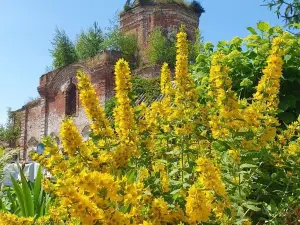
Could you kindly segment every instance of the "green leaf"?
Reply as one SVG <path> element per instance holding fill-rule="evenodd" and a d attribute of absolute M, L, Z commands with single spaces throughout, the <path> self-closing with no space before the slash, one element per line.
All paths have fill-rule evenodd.
<path fill-rule="evenodd" d="M 21 177 L 22 188 L 23 192 L 24 200 L 25 201 L 24 203 L 26 214 L 27 217 L 31 216 L 32 218 L 34 215 L 34 205 L 30 189 L 26 179 L 24 173 L 20 167 L 19 169 Z"/>
<path fill-rule="evenodd" d="M 170 193 L 171 195 L 175 195 L 177 193 L 181 191 L 181 189 L 177 189 L 175 190 Z"/>
<path fill-rule="evenodd" d="M 257 166 L 252 164 L 248 164 L 247 163 L 240 165 L 241 170 L 242 169 L 247 168 L 256 168 Z"/>
<path fill-rule="evenodd" d="M 285 124 L 289 124 L 296 120 L 296 118 L 295 114 L 294 114 L 290 112 L 282 112 L 284 113 L 280 113 L 279 116 L 280 120 L 282 120 Z"/>
<path fill-rule="evenodd" d="M 244 204 L 245 207 L 253 211 L 257 212 L 261 210 L 260 208 L 254 205 Z"/>
<path fill-rule="evenodd" d="M 177 172 L 178 174 L 179 169 L 173 169 L 169 174 L 169 176 L 172 176 L 176 174 Z"/>
<path fill-rule="evenodd" d="M 247 27 L 247 30 L 251 32 L 251 34 L 257 35 L 257 34 L 256 30 L 252 27 Z"/>
<path fill-rule="evenodd" d="M 47 215 L 48 214 L 51 203 L 51 199 L 52 200 L 50 196 L 49 195 L 45 193 L 46 194 L 45 199 L 46 205 L 44 215 Z"/>
<path fill-rule="evenodd" d="M 9 199 L 10 204 L 11 202 L 11 209 L 13 212 L 17 210 L 18 208 L 18 206 L 17 206 L 15 198 L 11 195 L 10 189 L 8 189 L 7 192 L 7 196 Z"/>
<path fill-rule="evenodd" d="M 266 22 L 261 21 L 257 23 L 257 27 L 260 31 L 265 32 L 270 31 L 268 30 L 272 27 Z"/>
<path fill-rule="evenodd" d="M 251 87 L 253 84 L 253 82 L 248 78 L 244 78 L 240 84 L 241 87 Z"/>
<path fill-rule="evenodd" d="M 7 212 L 6 206 L 5 205 L 1 198 L 0 199 L 0 211 Z"/>
<path fill-rule="evenodd" d="M 35 212 L 37 213 L 39 209 L 40 205 L 38 204 L 39 202 L 39 198 L 41 191 L 41 185 L 42 175 L 42 171 L 41 166 L 39 166 L 36 178 L 34 183 L 34 187 L 33 194 L 34 204 Z"/>
<path fill-rule="evenodd" d="M 13 183 L 13 188 L 17 196 L 18 200 L 21 210 L 21 215 L 23 216 L 27 216 L 27 214 L 25 210 L 25 204 L 24 197 L 21 186 L 18 183 L 12 175 L 9 177 L 11 177 L 12 185 Z"/>
<path fill-rule="evenodd" d="M 44 216 L 45 212 L 44 214 L 45 205 L 45 201 L 42 201 L 40 206 L 41 207 L 36 209 L 40 211 L 36 211 L 36 214 L 37 212 L 39 217 Z"/>
<path fill-rule="evenodd" d="M 291 55 L 284 55 L 284 59 L 287 63 L 292 57 Z"/>

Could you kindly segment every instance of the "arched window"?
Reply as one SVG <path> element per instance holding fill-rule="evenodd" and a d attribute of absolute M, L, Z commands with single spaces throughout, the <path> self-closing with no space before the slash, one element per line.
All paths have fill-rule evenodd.
<path fill-rule="evenodd" d="M 76 113 L 77 100 L 76 85 L 72 83 L 71 83 L 67 91 L 66 96 L 66 115 L 70 116 L 74 116 Z"/>

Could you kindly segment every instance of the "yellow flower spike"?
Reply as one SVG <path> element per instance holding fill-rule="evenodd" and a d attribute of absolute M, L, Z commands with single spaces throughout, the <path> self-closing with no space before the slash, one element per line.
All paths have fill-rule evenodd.
<path fill-rule="evenodd" d="M 176 58 L 175 77 L 176 90 L 175 93 L 175 104 L 189 103 L 193 104 L 196 103 L 197 99 L 196 91 L 194 82 L 191 76 L 188 71 L 188 49 L 187 34 L 183 32 L 179 32 L 177 35 L 177 40 L 176 44 L 177 50 Z"/>
<path fill-rule="evenodd" d="M 199 157 L 196 162 L 197 164 L 196 171 L 200 173 L 198 179 L 199 181 L 206 189 L 215 191 L 218 195 L 226 197 L 227 196 L 225 188 L 225 186 L 222 181 L 220 168 L 213 163 L 210 159 L 202 157 Z"/>
<path fill-rule="evenodd" d="M 165 95 L 166 95 L 170 94 L 171 84 L 171 73 L 169 67 L 167 63 L 164 63 L 161 70 L 161 80 L 160 84 L 161 88 L 161 93 Z"/>
<path fill-rule="evenodd" d="M 78 149 L 78 147 L 80 147 L 83 141 L 82 142 L 82 138 L 78 130 L 74 124 L 73 120 L 69 119 L 65 119 L 62 123 L 60 131 L 60 137 L 62 141 L 62 144 L 64 152 L 68 153 L 68 155 L 73 156 L 77 153 Z"/>
<path fill-rule="evenodd" d="M 212 58 L 212 65 L 210 71 L 209 79 L 210 85 L 208 94 L 212 97 L 212 105 L 211 109 L 212 113 L 210 116 L 210 124 L 214 138 L 227 138 L 230 134 L 229 130 L 238 131 L 242 127 L 244 127 L 244 122 L 242 119 L 242 115 L 239 109 L 239 105 L 236 94 L 231 88 L 232 81 L 229 75 L 230 68 L 224 65 L 225 56 L 223 53 L 217 52 Z"/>
<path fill-rule="evenodd" d="M 280 88 L 280 79 L 282 75 L 282 71 L 283 63 L 282 57 L 285 51 L 283 48 L 283 41 L 281 37 L 277 37 L 273 39 L 272 44 L 271 53 L 267 59 L 267 66 L 263 71 L 263 75 L 260 80 L 257 86 L 257 92 L 253 95 L 254 101 L 262 105 L 263 106 L 262 110 L 273 111 L 277 110 L 279 102 L 278 96 Z"/>
<path fill-rule="evenodd" d="M 115 128 L 116 132 L 120 141 L 120 146 L 116 149 L 115 154 L 116 159 L 119 163 L 118 162 L 119 166 L 124 165 L 131 156 L 137 154 L 137 146 L 136 148 L 137 140 L 136 127 L 133 109 L 131 105 L 131 101 L 129 97 L 129 93 L 132 87 L 131 78 L 131 74 L 128 62 L 121 58 L 116 64 L 115 69 L 115 78 L 116 88 L 115 86 L 116 94 L 115 94 L 117 105 L 115 109 L 114 108 Z"/>
<path fill-rule="evenodd" d="M 92 84 L 89 78 L 84 72 L 79 70 L 77 73 L 77 76 L 78 82 L 77 86 L 79 90 L 79 96 L 81 103 L 84 108 L 87 115 L 88 119 L 92 121 L 91 129 L 95 135 L 99 135 L 104 137 L 108 137 L 113 135 L 113 131 L 104 113 L 104 111 L 100 103 L 100 101 Z"/>
<path fill-rule="evenodd" d="M 234 163 L 240 163 L 240 151 L 238 150 L 229 150 L 228 153 L 229 155 L 232 159 Z"/>
<path fill-rule="evenodd" d="M 212 204 L 213 198 L 212 194 L 208 191 L 205 191 L 200 188 L 195 184 L 190 187 L 190 188 L 188 192 L 188 196 L 186 199 L 186 213 L 188 217 L 190 224 L 194 224 L 207 221 L 208 220 L 212 210 Z"/>
<path fill-rule="evenodd" d="M 0 225 L 21 225 L 19 224 L 26 225 L 32 225 L 34 220 L 34 218 L 32 217 L 27 217 L 29 218 L 23 217 L 18 217 L 17 215 L 13 214 L 5 213 L 0 211 Z"/>

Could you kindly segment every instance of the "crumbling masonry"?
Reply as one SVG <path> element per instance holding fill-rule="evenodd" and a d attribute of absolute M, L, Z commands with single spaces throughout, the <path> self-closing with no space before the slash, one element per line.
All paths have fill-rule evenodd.
<path fill-rule="evenodd" d="M 79 68 L 89 75 L 102 104 L 114 94 L 114 65 L 121 56 L 121 52 L 111 51 L 106 51 L 89 60 L 73 64 L 63 68 L 60 68 L 42 75 L 39 82 L 38 90 L 40 98 L 25 105 L 16 112 L 21 119 L 21 135 L 17 144 L 24 148 L 23 160 L 28 159 L 28 151 L 36 146 L 44 136 L 50 135 L 58 138 L 61 121 L 67 116 L 72 116 L 76 124 L 84 137 L 88 137 L 89 127 L 89 123 L 80 104 L 76 87 L 76 72 Z M 133 72 L 141 76 L 147 77 L 151 77 L 159 75 L 159 67 L 155 67 L 147 66 L 147 60 L 141 51 L 147 47 L 147 40 L 149 35 L 155 28 L 160 27 L 169 35 L 175 35 L 181 25 L 185 25 L 189 38 L 193 40 L 195 28 L 198 28 L 199 20 L 199 16 L 186 7 L 173 3 L 157 4 L 143 5 L 135 4 L 133 8 L 120 14 L 120 30 L 126 34 L 133 34 L 137 37 L 138 45 L 141 61 L 141 68 Z"/>

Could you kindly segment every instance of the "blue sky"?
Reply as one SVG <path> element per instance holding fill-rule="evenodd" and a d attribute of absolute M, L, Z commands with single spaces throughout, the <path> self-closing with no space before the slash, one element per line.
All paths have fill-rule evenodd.
<path fill-rule="evenodd" d="M 30 99 L 38 96 L 37 89 L 39 78 L 46 70 L 46 66 L 50 66 L 52 62 L 49 52 L 55 27 L 63 28 L 73 41 L 81 29 L 85 29 L 92 25 L 96 20 L 103 29 L 110 25 L 109 20 L 113 19 L 117 11 L 122 9 L 123 4 L 127 0 L 112 0 L 108 1 L 98 0 L 90 0 L 86 1 L 78 0 L 53 0 L 49 1 L 31 0 L 26 1 L 22 0 L 0 0 L 0 124 L 6 122 L 6 111 L 8 106 L 14 110 L 18 109 Z M 236 36 L 245 37 L 248 33 L 246 27 L 253 26 L 260 20 L 266 21 L 273 25 L 278 25 L 282 24 L 273 13 L 268 8 L 260 6 L 264 0 L 200 0 L 206 11 L 200 19 L 200 29 L 206 41 L 210 41 L 215 43 L 219 40 L 229 40 Z"/>

